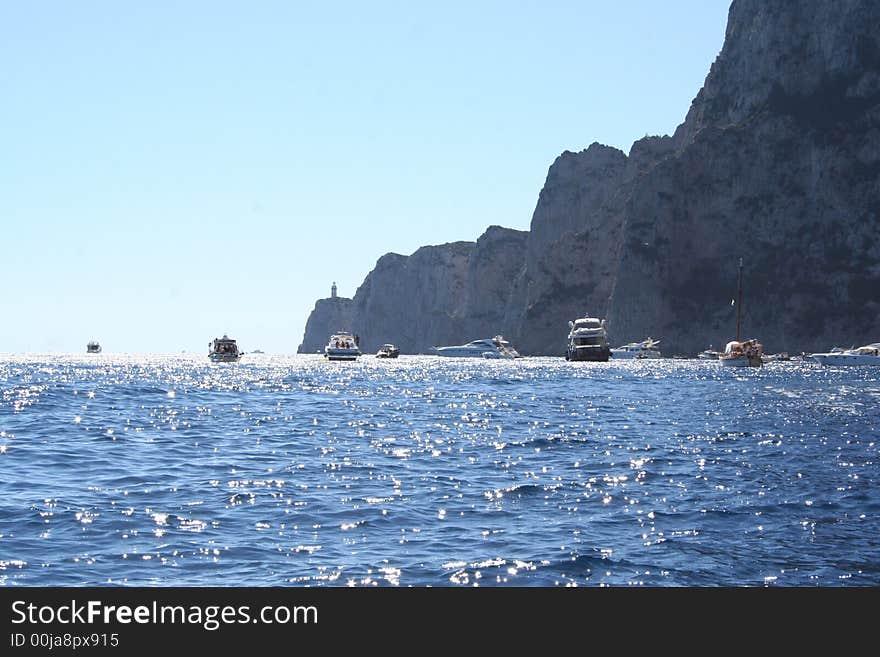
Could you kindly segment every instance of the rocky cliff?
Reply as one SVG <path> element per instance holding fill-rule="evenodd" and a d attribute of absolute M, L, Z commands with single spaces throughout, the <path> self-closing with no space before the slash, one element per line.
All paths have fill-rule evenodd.
<path fill-rule="evenodd" d="M 426 353 L 432 346 L 462 343 L 480 337 L 490 337 L 502 331 L 511 282 L 522 268 L 527 232 L 492 226 L 475 242 L 458 242 L 420 248 L 410 256 L 387 254 L 382 256 L 351 299 L 339 299 L 348 315 L 350 330 L 361 336 L 361 350 L 374 353 L 384 342 L 395 343 L 403 353 Z M 323 299 L 309 318 L 300 353 L 311 353 L 313 344 L 324 345 L 333 325 L 326 317 L 336 320 L 326 308 L 333 299 Z"/>
<path fill-rule="evenodd" d="M 353 322 L 353 311 L 354 305 L 351 299 L 340 297 L 332 297 L 318 300 L 308 319 L 302 344 L 298 348 L 297 353 L 322 353 L 331 334 L 341 330 L 352 332 Z"/>
<path fill-rule="evenodd" d="M 684 120 L 672 136 L 638 140 L 627 153 L 596 143 L 579 153 L 565 152 L 550 167 L 527 234 L 493 227 L 477 242 L 421 249 L 411 256 L 384 255 L 355 296 L 353 321 L 372 342 L 399 341 L 409 351 L 422 351 L 432 343 L 452 343 L 503 332 L 526 354 L 562 354 L 568 321 L 585 313 L 607 317 L 613 344 L 658 337 L 665 354 L 695 353 L 711 345 L 718 347 L 735 335 L 736 264 L 741 256 L 745 264 L 744 337 L 760 337 L 768 351 L 813 351 L 880 340 L 880 29 L 880 2 L 869 0 L 802 0 L 798 3 L 735 0 L 731 6 L 724 45 Z"/>
<path fill-rule="evenodd" d="M 736 293 L 736 260 L 742 255 L 745 266 L 744 332 L 760 338 L 770 351 L 825 350 L 835 345 L 863 344 L 880 336 L 880 71 L 880 3 L 868 1 L 769 3 L 758 0 L 737 0 L 731 7 L 725 45 L 674 138 L 676 151 L 640 176 L 627 201 L 623 221 L 621 253 L 609 306 L 609 326 L 619 340 L 638 339 L 648 334 L 663 338 L 668 350 L 690 353 L 713 342 L 717 347 L 735 332 L 735 313 L 729 302 Z"/>

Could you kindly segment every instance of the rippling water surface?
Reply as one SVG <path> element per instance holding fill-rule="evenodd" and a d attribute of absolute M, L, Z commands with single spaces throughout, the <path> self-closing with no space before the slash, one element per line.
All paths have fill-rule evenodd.
<path fill-rule="evenodd" d="M 713 362 L 673 360 L 573 364 L 557 358 L 529 358 L 505 362 L 418 356 L 331 364 L 316 356 L 248 355 L 238 364 L 210 364 L 203 355 L 0 355 L 0 585 L 526 585 L 746 585 L 831 586 L 880 584 L 880 409 L 880 368 L 826 368 L 807 362 L 773 363 L 759 370 L 730 371 Z"/>

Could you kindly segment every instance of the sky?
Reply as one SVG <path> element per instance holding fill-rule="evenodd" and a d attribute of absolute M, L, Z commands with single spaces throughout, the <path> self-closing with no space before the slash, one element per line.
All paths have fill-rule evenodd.
<path fill-rule="evenodd" d="M 477 239 L 490 224 L 527 230 L 548 168 L 562 151 L 581 151 L 595 141 L 629 151 L 632 142 L 647 135 L 670 134 L 683 119 L 723 43 L 729 0 L 623 0 L 613 3 L 589 0 L 299 3 L 292 0 L 141 2 L 49 0 L 0 4 L 0 223 L 4 238 L 0 269 L 6 289 L 0 304 L 0 352 L 84 352 L 87 341 L 97 338 L 106 352 L 207 352 L 207 342 L 226 332 L 242 349 L 295 354 L 315 300 L 329 296 L 334 280 L 341 296 L 351 296 L 384 252 L 410 254 L 423 245 Z"/>

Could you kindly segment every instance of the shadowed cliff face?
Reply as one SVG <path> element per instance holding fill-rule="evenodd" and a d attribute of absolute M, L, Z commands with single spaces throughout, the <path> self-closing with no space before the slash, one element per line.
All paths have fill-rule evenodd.
<path fill-rule="evenodd" d="M 390 254 L 383 256 L 358 289 L 353 300 L 345 299 L 351 330 L 361 336 L 361 348 L 365 353 L 374 352 L 384 343 L 395 343 L 404 354 L 425 353 L 432 347 L 466 342 L 475 339 L 491 337 L 502 332 L 511 282 L 521 270 L 528 233 L 494 226 L 475 242 L 459 242 L 421 248 L 409 256 Z M 321 318 L 329 315 L 327 308 L 331 299 L 321 300 L 309 320 L 302 345 L 325 344 L 332 325 Z M 300 353 L 311 353 L 301 346 Z"/>
<path fill-rule="evenodd" d="M 737 257 L 745 258 L 744 337 L 759 337 L 769 351 L 812 351 L 876 340 L 880 332 L 880 248 L 878 241 L 880 193 L 880 2 L 767 3 L 750 0 L 732 4 L 725 45 L 676 137 L 677 152 L 640 177 L 623 218 L 623 245 L 609 312 L 609 330 L 622 341 L 662 335 L 668 353 L 691 353 L 710 344 L 718 346 L 735 335 L 735 310 L 729 303 L 736 293 Z M 638 221 L 645 221 L 648 232 L 638 230 Z"/>
<path fill-rule="evenodd" d="M 352 331 L 354 306 L 351 299 L 340 297 L 319 299 L 308 319 L 302 344 L 298 348 L 297 353 L 322 353 L 331 334 L 341 330 Z"/>
<path fill-rule="evenodd" d="M 473 242 L 457 242 L 439 246 L 422 247 L 409 257 L 394 254 L 381 258 L 354 296 L 354 313 L 356 329 L 361 336 L 363 351 L 374 351 L 385 342 L 397 344 L 402 353 L 419 353 L 456 331 L 456 312 L 464 292 L 469 258 L 474 248 Z"/>
<path fill-rule="evenodd" d="M 738 258 L 744 259 L 744 336 L 761 338 L 766 351 L 814 351 L 880 340 L 880 28 L 880 2 L 865 0 L 779 2 L 736 0 L 731 6 L 725 43 L 675 136 L 639 139 L 628 153 L 595 143 L 580 153 L 565 152 L 551 165 L 527 234 L 493 227 L 476 243 L 427 247 L 410 256 L 383 256 L 356 296 L 354 322 L 377 343 L 405 339 L 413 351 L 496 334 L 498 327 L 525 354 L 562 354 L 569 320 L 587 314 L 607 317 L 612 344 L 659 337 L 664 354 L 691 354 L 734 338 Z"/>

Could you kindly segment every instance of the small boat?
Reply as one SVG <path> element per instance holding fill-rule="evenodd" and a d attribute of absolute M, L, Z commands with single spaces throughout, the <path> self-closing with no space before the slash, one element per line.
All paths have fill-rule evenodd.
<path fill-rule="evenodd" d="M 763 349 L 761 344 L 754 339 L 743 341 L 732 341 L 726 344 L 725 351 L 718 357 L 722 365 L 730 367 L 761 367 L 763 363 Z"/>
<path fill-rule="evenodd" d="M 656 347 L 660 341 L 649 338 L 641 342 L 631 343 L 615 348 L 611 349 L 611 356 L 615 359 L 656 359 L 661 358 L 661 353 Z"/>
<path fill-rule="evenodd" d="M 698 359 L 705 360 L 715 361 L 717 362 L 721 354 L 717 351 L 713 350 L 710 344 L 710 348 L 699 353 L 697 356 Z"/>
<path fill-rule="evenodd" d="M 459 345 L 440 347 L 432 347 L 431 351 L 436 355 L 450 357 L 472 357 L 498 359 L 503 358 L 519 358 L 520 354 L 501 335 L 488 339 L 475 340 L 463 345 Z"/>
<path fill-rule="evenodd" d="M 211 361 L 216 362 L 236 362 L 241 359 L 242 354 L 239 350 L 236 341 L 224 334 L 222 338 L 216 338 L 208 344 L 209 350 L 208 355 Z"/>
<path fill-rule="evenodd" d="M 823 365 L 830 366 L 878 365 L 880 365 L 880 343 L 872 343 L 861 347 L 846 349 L 842 349 L 838 348 L 826 353 L 813 353 L 810 358 Z"/>
<path fill-rule="evenodd" d="M 87 343 L 87 353 L 100 353 L 102 350 L 101 346 L 98 342 L 93 340 Z"/>
<path fill-rule="evenodd" d="M 398 358 L 400 351 L 396 346 L 392 344 L 385 344 L 377 351 L 376 356 L 378 358 Z"/>
<path fill-rule="evenodd" d="M 350 333 L 346 331 L 340 331 L 331 335 L 327 345 L 324 350 L 325 356 L 328 360 L 335 361 L 352 361 L 362 354 L 359 348 L 359 336 L 354 336 Z"/>
<path fill-rule="evenodd" d="M 569 322 L 568 344 L 566 354 L 566 360 L 573 361 L 586 361 L 603 362 L 608 361 L 611 354 L 608 343 L 605 325 L 605 320 L 591 317 L 584 317 Z"/>
<path fill-rule="evenodd" d="M 740 257 L 739 264 L 738 287 L 738 297 L 736 301 L 737 317 L 736 340 L 728 342 L 723 353 L 718 357 L 723 366 L 732 367 L 762 367 L 763 346 L 755 339 L 741 341 L 742 317 L 743 280 L 743 261 Z"/>

